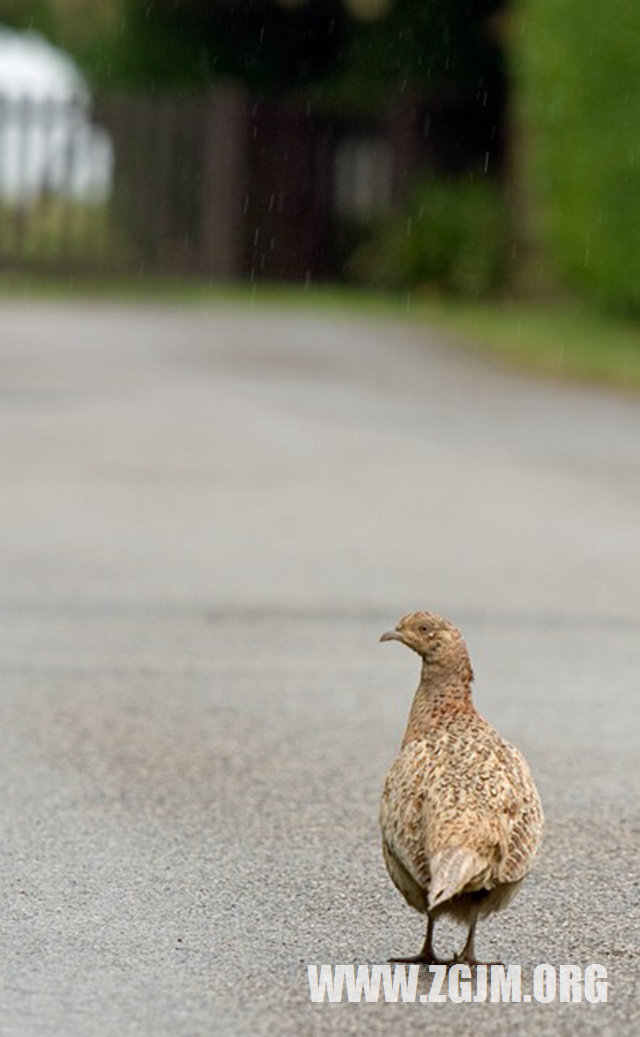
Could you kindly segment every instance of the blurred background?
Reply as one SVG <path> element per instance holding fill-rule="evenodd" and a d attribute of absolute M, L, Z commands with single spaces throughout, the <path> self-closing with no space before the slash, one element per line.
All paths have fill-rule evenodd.
<path fill-rule="evenodd" d="M 310 1014 L 305 962 L 380 962 L 418 947 L 422 926 L 392 889 L 382 865 L 376 816 L 382 778 L 400 742 L 418 661 L 376 641 L 407 610 L 428 607 L 462 627 L 478 676 L 477 707 L 528 756 L 545 804 L 548 844 L 516 907 L 482 931 L 482 958 L 524 962 L 605 962 L 615 994 L 607 1006 L 529 1005 L 518 1018 L 442 1004 L 440 1032 L 455 1035 L 636 1033 L 637 1001 L 633 971 L 637 805 L 629 775 L 637 766 L 640 503 L 640 176 L 639 5 L 625 0 L 189 0 L 0 0 L 0 727 L 2 731 L 0 875 L 3 1033 L 73 1037 L 195 1034 L 415 1033 L 424 1021 L 366 1005 L 367 1017 Z"/>
<path fill-rule="evenodd" d="M 0 0 L 0 260 L 4 269 L 60 273 L 155 273 L 223 280 L 326 281 L 471 298 L 511 297 L 541 300 L 586 297 L 600 309 L 627 313 L 640 311 L 640 146 L 637 140 L 636 6 L 616 0 L 611 8 L 536 0 L 101 0 Z"/>

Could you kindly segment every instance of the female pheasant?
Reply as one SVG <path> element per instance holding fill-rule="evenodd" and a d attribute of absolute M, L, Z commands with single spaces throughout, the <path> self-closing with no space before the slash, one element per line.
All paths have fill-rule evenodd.
<path fill-rule="evenodd" d="M 412 704 L 401 749 L 386 778 L 380 808 L 384 860 L 391 879 L 410 905 L 428 917 L 425 945 L 416 957 L 391 959 L 395 961 L 435 963 L 432 940 L 435 919 L 444 912 L 469 925 L 466 943 L 456 961 L 475 965 L 474 936 L 478 919 L 507 905 L 529 871 L 541 842 L 543 822 L 541 803 L 526 762 L 518 750 L 508 743 L 476 711 L 471 694 L 473 673 L 463 636 L 453 624 L 431 613 L 420 611 L 402 618 L 395 629 L 382 635 L 381 641 L 398 640 L 422 656 L 421 679 Z"/>

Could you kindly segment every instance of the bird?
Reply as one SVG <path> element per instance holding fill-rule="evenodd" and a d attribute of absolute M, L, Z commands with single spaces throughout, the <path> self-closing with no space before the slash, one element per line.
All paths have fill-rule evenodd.
<path fill-rule="evenodd" d="M 543 809 L 528 765 L 519 750 L 503 739 L 475 708 L 471 688 L 474 676 L 466 644 L 460 631 L 449 621 L 425 610 L 403 616 L 395 628 L 382 634 L 380 641 L 398 641 L 419 654 L 423 666 L 399 753 L 386 776 L 380 803 L 380 822 L 383 856 L 390 878 L 410 906 L 427 917 L 426 936 L 421 951 L 412 957 L 390 958 L 395 962 L 476 966 L 475 932 L 478 919 L 503 908 L 512 900 L 532 866 L 542 841 Z M 463 950 L 448 962 L 436 958 L 433 946 L 434 922 L 443 913 L 468 926 L 467 937 Z"/>

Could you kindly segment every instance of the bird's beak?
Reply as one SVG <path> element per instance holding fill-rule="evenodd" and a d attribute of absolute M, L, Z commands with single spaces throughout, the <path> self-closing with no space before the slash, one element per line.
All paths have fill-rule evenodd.
<path fill-rule="evenodd" d="M 394 640 L 403 642 L 403 638 L 400 632 L 396 630 L 391 630 L 383 633 L 379 639 L 380 642 L 384 642 Z"/>

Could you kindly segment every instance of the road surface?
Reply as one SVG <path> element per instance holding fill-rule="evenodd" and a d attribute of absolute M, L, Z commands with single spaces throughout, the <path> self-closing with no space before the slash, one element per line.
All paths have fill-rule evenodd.
<path fill-rule="evenodd" d="M 0 304 L 1 632 L 2 943 L 0 1033 L 5 1037 L 157 1037 L 259 1034 L 637 1034 L 632 961 L 637 915 L 634 776 L 637 772 L 639 675 L 640 417 L 639 401 L 590 388 L 525 379 L 448 345 L 417 324 L 260 309 L 4 302 Z M 530 759 L 547 811 L 546 843 L 537 868 L 511 907 L 478 930 L 479 955 L 522 964 L 523 976 L 539 963 L 604 964 L 610 981 L 608 1004 L 310 1004 L 307 963 L 375 963 L 419 949 L 423 924 L 392 888 L 381 861 L 376 816 L 381 780 L 395 753 L 417 679 L 417 659 L 398 645 L 378 645 L 378 635 L 415 607 L 443 613 L 462 626 L 473 657 L 478 708 Z M 461 934 L 443 924 L 436 937 L 440 950 L 452 951 Z"/>

